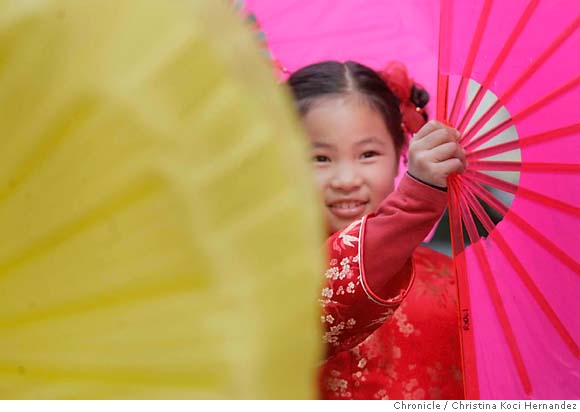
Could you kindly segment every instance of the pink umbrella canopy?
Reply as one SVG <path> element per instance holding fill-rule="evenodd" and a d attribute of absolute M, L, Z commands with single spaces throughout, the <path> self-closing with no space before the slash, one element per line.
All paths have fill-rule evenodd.
<path fill-rule="evenodd" d="M 437 117 L 463 130 L 462 143 L 468 154 L 469 167 L 465 175 L 451 179 L 450 214 L 454 254 L 459 281 L 463 331 L 464 364 L 468 396 L 486 398 L 580 398 L 580 365 L 579 358 L 580 325 L 578 297 L 580 290 L 580 250 L 577 243 L 580 212 L 579 110 L 580 96 L 580 63 L 576 55 L 580 37 L 580 3 L 573 1 L 526 1 L 496 2 L 484 0 L 465 2 L 442 0 Z M 490 219 L 480 200 L 503 218 L 497 225 Z M 502 192 L 514 195 L 511 205 L 502 201 Z M 465 226 L 471 246 L 465 247 L 461 226 Z M 476 221 L 485 229 L 478 232 Z"/>
<path fill-rule="evenodd" d="M 467 398 L 580 399 L 580 304 L 580 249 L 577 236 L 580 220 L 580 60 L 577 56 L 580 39 L 580 4 L 575 0 L 515 0 L 508 2 L 485 0 L 397 1 L 286 1 L 246 0 L 247 9 L 256 16 L 275 60 L 290 72 L 305 65 L 327 59 L 359 61 L 379 70 L 390 60 L 404 61 L 415 80 L 424 85 L 435 98 L 436 117 L 463 131 L 462 143 L 468 153 L 469 167 L 465 174 L 450 178 L 449 207 L 454 258 L 459 286 L 465 385 Z"/>

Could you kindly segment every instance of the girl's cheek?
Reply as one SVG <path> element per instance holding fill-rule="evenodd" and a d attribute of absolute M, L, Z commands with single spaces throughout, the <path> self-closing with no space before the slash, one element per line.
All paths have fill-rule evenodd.
<path fill-rule="evenodd" d="M 326 187 L 329 183 L 331 178 L 332 172 L 331 174 L 330 168 L 324 167 L 315 167 L 314 172 L 315 176 L 315 180 L 318 187 L 322 188 Z"/>
<path fill-rule="evenodd" d="M 329 181 L 328 173 L 324 173 L 324 172 L 319 170 L 315 170 L 315 181 L 316 187 L 320 193 L 324 200 L 325 189 L 328 187 Z"/>

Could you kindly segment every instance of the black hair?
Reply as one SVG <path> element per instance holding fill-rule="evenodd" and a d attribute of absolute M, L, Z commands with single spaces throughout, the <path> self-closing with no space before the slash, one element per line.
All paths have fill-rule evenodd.
<path fill-rule="evenodd" d="M 393 139 L 398 158 L 406 141 L 402 125 L 402 115 L 399 108 L 400 101 L 377 72 L 370 68 L 356 62 L 350 61 L 343 63 L 336 61 L 325 61 L 303 67 L 292 74 L 287 81 L 302 116 L 306 115 L 318 98 L 351 93 L 357 93 L 362 97 L 375 109 L 380 113 Z"/>

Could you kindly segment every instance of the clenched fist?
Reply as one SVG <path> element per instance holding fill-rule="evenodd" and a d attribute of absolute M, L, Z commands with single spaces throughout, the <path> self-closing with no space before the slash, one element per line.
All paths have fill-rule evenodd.
<path fill-rule="evenodd" d="M 438 187 L 447 187 L 447 177 L 452 173 L 462 173 L 466 167 L 466 163 L 465 152 L 458 142 L 459 132 L 437 121 L 432 120 L 422 127 L 414 136 L 409 145 L 409 166 L 408 171 L 414 177 L 422 181 Z"/>

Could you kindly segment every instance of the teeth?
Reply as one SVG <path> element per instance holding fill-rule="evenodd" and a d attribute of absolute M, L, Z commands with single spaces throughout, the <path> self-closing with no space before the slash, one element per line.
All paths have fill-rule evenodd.
<path fill-rule="evenodd" d="M 349 209 L 357 207 L 363 204 L 360 202 L 343 202 L 341 203 L 337 203 L 333 205 L 333 207 L 341 209 Z"/>

